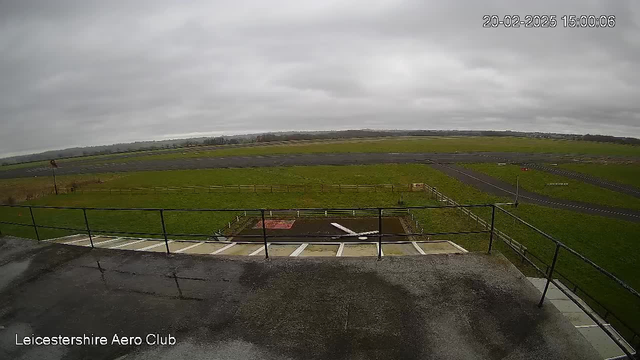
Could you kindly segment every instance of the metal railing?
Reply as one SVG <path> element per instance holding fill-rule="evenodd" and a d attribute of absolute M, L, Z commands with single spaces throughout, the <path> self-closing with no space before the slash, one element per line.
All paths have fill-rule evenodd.
<path fill-rule="evenodd" d="M 550 264 L 530 251 L 523 245 L 495 227 L 495 211 L 492 211 L 492 218 L 490 224 L 467 208 L 458 208 L 465 214 L 485 228 L 491 228 L 493 233 L 521 258 L 521 261 L 532 265 L 535 271 L 548 278 L 554 274 L 562 278 L 575 295 L 580 291 L 589 302 L 596 305 L 602 310 L 599 314 L 605 322 L 610 316 L 618 323 L 618 328 L 623 327 L 629 335 L 627 337 L 632 346 L 637 350 L 640 346 L 640 335 L 636 329 L 623 320 L 599 301 L 591 294 L 584 289 L 579 287 L 575 281 L 570 279 L 555 268 L 558 253 L 554 253 L 554 257 Z M 523 224 L 556 244 L 556 250 L 559 242 L 561 247 L 573 254 L 583 261 L 608 277 L 623 288 L 638 298 L 638 292 L 628 285 L 610 273 L 603 273 L 604 269 L 579 253 L 523 220 L 516 215 L 502 208 L 496 203 L 496 208 L 506 213 Z M 560 287 L 555 279 L 551 281 L 556 286 L 585 312 L 621 348 L 630 359 L 635 359 L 627 349 L 610 330 L 604 329 L 604 325 L 589 312 L 571 296 L 567 293 L 566 288 Z M 456 201 L 439 192 L 436 188 L 425 184 L 425 191 L 428 191 L 435 200 L 452 205 L 458 205 Z M 548 280 L 540 302 L 541 307 L 550 281 Z M 533 262 L 531 258 L 546 266 L 544 271 Z"/>
<path fill-rule="evenodd" d="M 364 216 L 375 217 L 379 218 L 378 234 L 374 235 L 378 239 L 377 244 L 381 244 L 383 238 L 402 237 L 490 233 L 492 230 L 474 230 L 464 231 L 430 232 L 383 233 L 382 218 L 386 216 L 409 215 L 411 210 L 426 209 L 460 208 L 487 208 L 496 206 L 492 204 L 473 204 L 469 205 L 419 206 L 391 207 L 349 208 L 306 208 L 284 209 L 220 209 L 154 208 L 108 208 L 53 206 L 19 205 L 0 205 L 1 207 L 24 208 L 29 210 L 31 224 L 1 221 L 0 224 L 28 227 L 32 227 L 37 241 L 42 240 L 38 229 L 47 229 L 82 232 L 88 235 L 92 247 L 94 247 L 93 238 L 95 233 L 108 234 L 119 234 L 157 236 L 164 238 L 167 253 L 171 253 L 167 242 L 169 237 L 191 237 L 210 238 L 213 234 L 193 233 L 169 233 L 166 228 L 165 214 L 169 212 L 219 212 L 241 214 L 245 216 L 260 216 L 263 220 L 267 217 L 274 217 L 300 216 L 323 217 Z M 91 228 L 87 211 L 132 211 L 155 212 L 159 215 L 158 219 L 163 232 L 124 231 L 116 230 Z M 75 228 L 37 224 L 33 209 L 76 210 L 82 211 L 84 223 L 84 228 Z M 286 235 L 268 234 L 264 221 L 262 221 L 263 235 L 243 234 L 233 234 L 234 238 L 262 239 L 265 245 L 265 255 L 268 259 L 268 239 L 289 238 L 293 235 Z M 329 238 L 336 235 L 311 234 L 294 235 L 295 238 Z M 379 246 L 379 257 L 381 257 L 381 246 Z M 235 215 L 236 220 L 239 220 L 239 215 Z M 229 227 L 233 224 L 229 221 Z"/>
<path fill-rule="evenodd" d="M 554 284 L 560 291 L 570 299 L 584 312 L 616 343 L 629 359 L 636 359 L 635 354 L 618 338 L 618 334 L 614 334 L 602 321 L 590 311 L 585 306 L 575 299 L 568 289 L 561 285 L 559 281 L 553 278 L 554 274 L 559 274 L 555 269 L 560 253 L 561 249 L 571 254 L 590 266 L 611 280 L 638 300 L 640 300 L 640 293 L 620 279 L 588 258 L 541 230 L 500 206 L 496 206 L 492 209 L 497 209 L 551 241 L 555 246 L 553 258 L 550 264 L 544 271 L 525 255 L 522 258 L 528 262 L 536 271 L 545 276 L 547 280 L 538 306 L 543 306 L 544 300 L 550 284 Z M 636 354 L 639 343 L 635 342 L 640 336 L 632 327 L 616 316 L 619 323 L 627 328 L 632 334 L 630 341 L 632 346 L 636 348 Z M 545 263 L 541 259 L 536 257 L 540 262 Z M 612 314 L 610 310 L 606 310 L 608 314 Z M 510 246 L 513 250 L 517 252 L 515 248 Z M 601 306 L 606 309 L 603 305 L 597 302 Z M 566 276 L 560 275 L 566 279 Z M 606 318 L 607 314 L 602 318 Z"/>
<path fill-rule="evenodd" d="M 163 237 L 167 254 L 171 253 L 168 240 L 170 236 L 182 237 L 186 236 L 211 238 L 211 234 L 190 234 L 168 233 L 164 214 L 171 212 L 221 212 L 241 214 L 245 216 L 259 216 L 261 220 L 261 234 L 233 234 L 234 238 L 246 238 L 263 243 L 265 258 L 269 258 L 269 239 L 288 238 L 330 238 L 336 235 L 309 234 L 291 235 L 268 234 L 266 226 L 266 217 L 306 216 L 365 216 L 378 218 L 378 233 L 370 236 L 378 240 L 369 242 L 377 244 L 378 260 L 382 257 L 383 243 L 397 243 L 402 241 L 383 241 L 383 238 L 393 238 L 430 235 L 435 236 L 442 235 L 475 234 L 489 233 L 489 239 L 487 252 L 491 254 L 494 238 L 498 238 L 538 272 L 544 275 L 547 280 L 538 305 L 542 306 L 550 284 L 553 284 L 579 307 L 621 348 L 630 359 L 635 359 L 635 355 L 601 321 L 571 295 L 568 289 L 560 285 L 558 280 L 553 278 L 554 274 L 567 278 L 555 269 L 561 249 L 571 254 L 604 275 L 635 298 L 640 300 L 640 293 L 608 271 L 576 251 L 502 207 L 512 203 L 500 204 L 459 204 L 446 197 L 446 205 L 387 207 L 339 208 L 254 209 L 207 209 L 163 208 L 103 208 L 23 205 L 0 205 L 4 207 L 24 208 L 29 210 L 31 224 L 5 221 L 0 221 L 1 224 L 29 227 L 33 228 L 37 240 L 42 240 L 38 229 L 51 229 L 82 232 L 88 234 L 91 247 L 95 247 L 92 236 L 97 233 L 142 235 Z M 403 233 L 384 233 L 382 217 L 411 214 L 411 211 L 426 209 L 448 209 L 461 210 L 484 225 L 487 230 L 480 230 L 441 232 L 412 231 Z M 555 246 L 554 258 L 544 271 L 531 260 L 530 256 L 544 264 L 543 260 L 530 252 L 523 246 L 495 228 L 496 209 L 507 215 L 551 241 Z M 87 212 L 92 211 L 140 211 L 157 213 L 162 232 L 122 231 L 91 228 Z M 34 215 L 33 209 L 82 210 L 85 228 L 73 228 L 38 224 Z M 634 347 L 639 345 L 635 342 L 640 336 L 634 328 L 623 322 L 620 318 L 607 309 L 604 317 L 613 316 L 632 333 L 630 340 Z M 491 219 L 490 223 L 473 214 L 470 210 L 475 208 L 491 208 Z M 435 188 L 427 189 L 437 196 L 441 196 Z M 598 302 L 602 309 L 607 308 Z M 577 290 L 577 285 L 572 283 Z M 587 294 L 591 299 L 596 299 Z"/>

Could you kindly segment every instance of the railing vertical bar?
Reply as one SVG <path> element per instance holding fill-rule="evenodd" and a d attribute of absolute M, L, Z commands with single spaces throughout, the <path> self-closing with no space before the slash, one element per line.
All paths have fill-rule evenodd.
<path fill-rule="evenodd" d="M 380 260 L 382 256 L 382 244 L 381 240 L 382 238 L 382 209 L 378 207 L 378 260 Z"/>
<path fill-rule="evenodd" d="M 265 259 L 267 259 L 269 258 L 268 253 L 268 246 L 266 230 L 265 217 L 265 210 L 263 209 L 261 209 L 262 229 L 264 243 Z"/>
<path fill-rule="evenodd" d="M 494 236 L 495 228 L 495 210 L 496 206 L 492 204 L 491 228 L 490 233 L 489 245 L 488 248 L 488 253 L 490 254 L 492 249 L 492 245 Z"/>
<path fill-rule="evenodd" d="M 86 210 L 87 209 L 83 208 L 83 212 L 85 223 L 86 229 L 89 236 L 91 247 L 94 248 L 94 244 L 92 238 L 91 230 L 90 229 L 88 220 Z"/>
<path fill-rule="evenodd" d="M 165 223 L 164 216 L 164 211 L 162 208 L 160 211 L 161 222 L 162 224 L 162 229 L 165 242 L 166 250 L 167 254 L 170 254 L 170 252 L 168 244 L 168 240 Z"/>
<path fill-rule="evenodd" d="M 40 241 L 40 238 L 38 230 L 33 212 L 31 206 L 29 206 L 29 209 L 32 221 L 33 227 L 34 228 L 37 240 Z"/>
<path fill-rule="evenodd" d="M 542 307 L 549 285 L 551 281 L 559 253 L 560 245 L 561 244 L 556 244 L 556 247 L 552 263 L 547 277 L 547 281 L 541 297 L 540 301 L 538 305 L 540 307 Z"/>

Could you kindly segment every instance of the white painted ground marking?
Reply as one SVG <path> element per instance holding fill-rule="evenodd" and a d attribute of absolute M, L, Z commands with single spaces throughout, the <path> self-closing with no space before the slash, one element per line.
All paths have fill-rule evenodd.
<path fill-rule="evenodd" d="M 378 233 L 378 231 L 372 231 L 357 233 L 337 223 L 331 223 L 331 225 L 349 234 L 347 235 L 340 235 L 333 238 L 338 238 L 343 236 L 346 237 L 357 236 L 361 240 L 366 240 L 367 238 L 368 237 L 362 235 L 369 235 Z"/>
<path fill-rule="evenodd" d="M 590 325 L 576 325 L 575 328 L 587 328 L 598 327 L 600 326 L 596 324 L 592 324 Z M 606 323 L 608 324 L 603 324 L 603 326 L 610 326 L 610 324 Z"/>
<path fill-rule="evenodd" d="M 193 248 L 194 248 L 203 244 L 204 244 L 204 242 L 200 242 L 193 245 L 188 246 L 184 248 L 180 249 L 174 252 L 177 253 L 181 253 Z"/>
<path fill-rule="evenodd" d="M 464 253 L 468 253 L 468 251 L 460 246 L 450 241 L 446 241 Z"/>
<path fill-rule="evenodd" d="M 337 257 L 341 257 L 344 249 L 345 244 L 344 243 L 340 243 L 340 245 L 338 251 L 336 255 Z"/>
<path fill-rule="evenodd" d="M 155 248 L 160 246 L 165 245 L 165 244 L 165 242 L 159 241 L 159 243 L 157 244 L 151 245 L 140 249 L 136 249 L 136 251 L 144 251 Z M 166 244 L 168 244 L 173 242 L 173 240 L 169 240 L 168 242 L 167 240 Z"/>
<path fill-rule="evenodd" d="M 63 240 L 63 239 L 81 236 L 83 236 L 84 235 L 77 234 L 75 235 L 71 235 L 54 238 L 47 239 L 41 240 L 44 242 L 49 242 L 59 240 Z M 85 237 L 88 238 L 88 236 Z"/>
<path fill-rule="evenodd" d="M 423 249 L 419 247 L 415 241 L 412 242 L 412 243 L 416 250 L 422 255 L 426 255 L 426 254 Z"/>
<path fill-rule="evenodd" d="M 235 243 L 231 243 L 209 254 L 211 255 L 215 255 L 224 251 L 230 248 L 235 245 L 237 244 Z"/>
<path fill-rule="evenodd" d="M 260 254 L 263 250 L 264 252 L 264 246 L 261 246 L 261 247 L 250 254 L 248 255 L 250 256 L 254 256 Z M 267 246 L 267 248 L 272 244 L 268 243 Z"/>
<path fill-rule="evenodd" d="M 337 223 L 331 223 L 331 225 L 345 232 L 353 235 L 357 235 L 357 233 Z"/>
<path fill-rule="evenodd" d="M 83 239 L 75 240 L 62 243 L 64 244 L 68 244 L 66 245 L 77 243 L 83 241 L 85 241 L 89 239 L 89 237 L 85 237 L 87 238 L 81 238 Z"/>
<path fill-rule="evenodd" d="M 138 240 L 130 242 L 129 242 L 122 244 L 111 247 L 108 248 L 110 249 L 116 249 L 130 245 L 136 244 L 147 240 L 144 239 L 142 240 Z"/>
<path fill-rule="evenodd" d="M 291 254 L 289 255 L 292 257 L 296 257 L 300 255 L 305 249 L 309 244 L 307 243 L 303 243 Z"/>
<path fill-rule="evenodd" d="M 117 238 L 100 242 L 96 243 L 94 241 L 93 245 L 96 246 L 103 244 L 114 242 L 122 239 L 121 237 L 117 237 Z"/>

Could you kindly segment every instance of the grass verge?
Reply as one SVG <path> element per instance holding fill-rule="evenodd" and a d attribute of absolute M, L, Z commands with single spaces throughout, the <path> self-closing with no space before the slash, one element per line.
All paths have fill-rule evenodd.
<path fill-rule="evenodd" d="M 622 194 L 621 193 L 582 182 L 578 180 L 533 169 L 526 171 L 522 171 L 519 165 L 508 165 L 500 166 L 496 164 L 465 164 L 464 167 L 481 172 L 515 186 L 519 177 L 520 187 L 526 190 L 555 198 L 577 201 L 608 206 L 632 209 L 640 209 L 640 199 Z M 555 183 L 568 183 L 568 186 L 561 186 L 547 185 Z"/>
<path fill-rule="evenodd" d="M 617 182 L 634 186 L 640 189 L 640 166 L 637 164 L 600 164 L 583 163 L 579 164 L 559 164 L 558 167 L 590 175 Z"/>

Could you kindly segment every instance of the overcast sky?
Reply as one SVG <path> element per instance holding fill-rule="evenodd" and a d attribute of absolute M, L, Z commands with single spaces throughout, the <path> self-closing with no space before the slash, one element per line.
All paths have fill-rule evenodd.
<path fill-rule="evenodd" d="M 640 137 L 640 0 L 497 1 L 303 0 L 114 1 L 0 0 L 0 156 L 69 147 L 192 136 L 249 133 L 265 131 L 373 128 L 388 129 L 484 129 L 586 133 Z M 484 14 L 557 14 L 559 24 L 553 29 L 483 29 Z M 565 14 L 616 15 L 616 26 L 612 29 L 564 29 L 560 17 Z"/>

